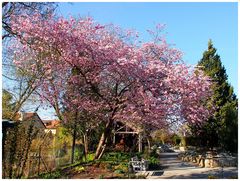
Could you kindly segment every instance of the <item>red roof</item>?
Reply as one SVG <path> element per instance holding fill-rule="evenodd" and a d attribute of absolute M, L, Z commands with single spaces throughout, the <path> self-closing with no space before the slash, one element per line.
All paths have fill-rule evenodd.
<path fill-rule="evenodd" d="M 45 125 L 47 129 L 55 129 L 58 125 L 59 127 L 60 121 L 59 120 L 43 120 L 43 122 Z"/>

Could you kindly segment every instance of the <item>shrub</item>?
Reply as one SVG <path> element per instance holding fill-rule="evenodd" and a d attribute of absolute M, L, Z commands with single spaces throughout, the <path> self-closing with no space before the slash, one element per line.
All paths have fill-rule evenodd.
<path fill-rule="evenodd" d="M 95 156 L 95 153 L 89 153 L 87 156 L 87 161 L 93 161 Z"/>
<path fill-rule="evenodd" d="M 57 171 L 46 173 L 44 173 L 40 174 L 38 178 L 47 179 L 56 179 L 61 177 L 61 173 L 58 169 Z"/>
<path fill-rule="evenodd" d="M 102 161 L 106 161 L 119 162 L 128 162 L 130 158 L 131 157 L 129 153 L 117 152 L 107 152 L 109 153 L 105 153 L 100 160 Z"/>
<path fill-rule="evenodd" d="M 153 149 L 153 151 L 152 149 L 149 156 L 152 157 L 158 158 L 159 156 L 157 153 L 157 149 Z"/>
<path fill-rule="evenodd" d="M 219 178 L 213 175 L 209 175 L 208 178 L 209 179 L 217 179 Z"/>
<path fill-rule="evenodd" d="M 77 166 L 79 167 L 75 167 L 74 170 L 75 171 L 78 173 L 84 172 L 85 170 L 86 169 L 82 166 Z"/>
<path fill-rule="evenodd" d="M 129 174 L 128 179 L 146 179 L 146 175 L 141 175 Z"/>
<path fill-rule="evenodd" d="M 152 169 L 158 169 L 160 167 L 160 163 L 159 158 L 153 157 L 154 156 L 150 157 L 149 158 L 149 168 Z"/>
<path fill-rule="evenodd" d="M 104 179 L 104 175 L 100 175 L 99 178 L 100 179 Z"/>
<path fill-rule="evenodd" d="M 117 169 L 119 171 L 117 172 L 123 173 L 127 173 L 128 171 L 128 163 L 122 163 L 114 167 L 116 173 Z"/>

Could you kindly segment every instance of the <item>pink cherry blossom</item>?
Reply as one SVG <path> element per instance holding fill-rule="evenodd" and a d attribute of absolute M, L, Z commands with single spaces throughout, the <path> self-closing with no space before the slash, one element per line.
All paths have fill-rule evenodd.
<path fill-rule="evenodd" d="M 117 27 L 109 25 L 102 25 L 97 23 L 91 18 L 84 18 L 76 19 L 72 17 L 68 19 L 57 18 L 42 19 L 37 15 L 31 17 L 25 16 L 17 17 L 13 18 L 12 23 L 13 31 L 23 36 L 17 36 L 13 46 L 16 66 L 27 69 L 30 73 L 42 72 L 43 76 L 38 82 L 42 97 L 54 105 L 58 104 L 62 108 L 67 108 L 67 110 L 85 110 L 92 114 L 97 115 L 100 121 L 106 121 L 110 119 L 114 121 L 118 120 L 161 127 L 167 126 L 171 120 L 175 120 L 192 123 L 201 122 L 207 119 L 211 112 L 202 104 L 211 95 L 209 79 L 200 72 L 196 73 L 195 69 L 185 64 L 182 59 L 182 53 L 178 50 L 169 46 L 165 40 L 161 39 L 156 39 L 160 42 L 149 42 L 139 45 L 126 40 L 135 40 L 139 36 L 129 31 L 122 31 Z M 162 29 L 162 25 L 156 28 Z"/>

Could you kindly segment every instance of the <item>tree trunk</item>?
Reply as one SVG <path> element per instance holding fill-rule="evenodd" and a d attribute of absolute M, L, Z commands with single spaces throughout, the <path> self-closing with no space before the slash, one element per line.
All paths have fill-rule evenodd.
<path fill-rule="evenodd" d="M 106 146 L 106 144 L 104 144 L 102 148 L 101 152 L 99 156 L 99 160 L 101 158 L 105 150 Z M 106 140 L 106 142 L 107 142 L 107 141 Z"/>
<path fill-rule="evenodd" d="M 138 136 L 139 137 L 138 142 L 138 150 L 141 154 L 142 150 L 142 134 L 140 132 Z"/>
<path fill-rule="evenodd" d="M 28 140 L 26 146 L 26 150 L 23 161 L 20 174 L 16 177 L 19 178 L 21 178 L 23 175 L 26 165 L 28 158 L 29 153 L 32 142 L 32 140 L 33 140 L 35 136 L 33 135 L 32 134 L 34 130 L 32 129 L 34 129 L 33 125 L 34 124 L 30 125 L 28 132 L 28 136 L 27 134 Z M 37 132 L 34 133 L 37 134 Z"/>
<path fill-rule="evenodd" d="M 149 137 L 145 138 L 147 139 L 148 147 L 148 153 L 150 153 L 151 147 L 151 145 Z"/>
<path fill-rule="evenodd" d="M 74 162 L 74 154 L 75 150 L 76 136 L 76 121 L 74 124 L 73 134 L 72 137 L 73 138 L 72 143 L 72 149 L 71 152 L 72 150 L 71 157 L 71 164 L 75 163 Z"/>
<path fill-rule="evenodd" d="M 106 142 L 107 139 L 110 135 L 112 127 L 113 121 L 114 120 L 110 119 L 109 120 L 106 125 L 104 130 L 101 136 L 97 149 L 95 153 L 95 158 L 93 159 L 100 159 L 103 154 L 104 150 L 105 150 Z"/>
<path fill-rule="evenodd" d="M 2 167 L 3 165 L 2 173 L 3 179 L 6 178 L 6 164 L 5 151 L 6 153 L 5 144 L 7 132 L 7 128 L 6 127 L 2 127 Z"/>
<path fill-rule="evenodd" d="M 13 171 L 14 163 L 16 158 L 16 154 L 17 150 L 16 151 L 17 145 L 17 137 L 19 133 L 19 129 L 18 125 L 15 125 L 15 126 L 12 133 L 10 134 L 13 134 L 13 137 L 9 138 L 11 139 L 10 143 L 9 158 L 8 157 L 9 161 L 8 159 L 9 165 L 9 172 L 8 177 L 11 178 L 13 177 Z"/>
<path fill-rule="evenodd" d="M 164 139 L 160 140 L 162 141 L 162 144 L 166 144 L 165 143 Z"/>
<path fill-rule="evenodd" d="M 85 161 L 87 161 L 88 147 L 88 140 L 87 133 L 83 135 L 84 147 L 84 151 Z"/>
<path fill-rule="evenodd" d="M 38 175 L 40 175 L 40 171 L 41 159 L 41 145 L 39 148 L 38 161 Z"/>

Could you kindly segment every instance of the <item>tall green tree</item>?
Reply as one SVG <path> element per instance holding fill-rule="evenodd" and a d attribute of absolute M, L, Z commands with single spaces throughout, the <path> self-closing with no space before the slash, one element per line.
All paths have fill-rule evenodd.
<path fill-rule="evenodd" d="M 233 87 L 228 83 L 226 71 L 225 67 L 223 66 L 219 55 L 216 53 L 217 51 L 213 44 L 211 40 L 209 40 L 208 45 L 208 49 L 203 53 L 203 57 L 198 63 L 198 67 L 205 72 L 205 74 L 209 76 L 213 83 L 212 87 L 213 93 L 208 105 L 215 105 L 215 111 L 214 113 L 205 124 L 196 129 L 201 129 L 200 134 L 201 138 L 204 138 L 202 144 L 209 147 L 216 146 L 220 146 L 225 149 L 229 151 L 237 151 L 237 137 L 238 137 L 237 133 L 238 129 L 237 124 L 237 100 L 236 96 L 233 91 Z"/>

